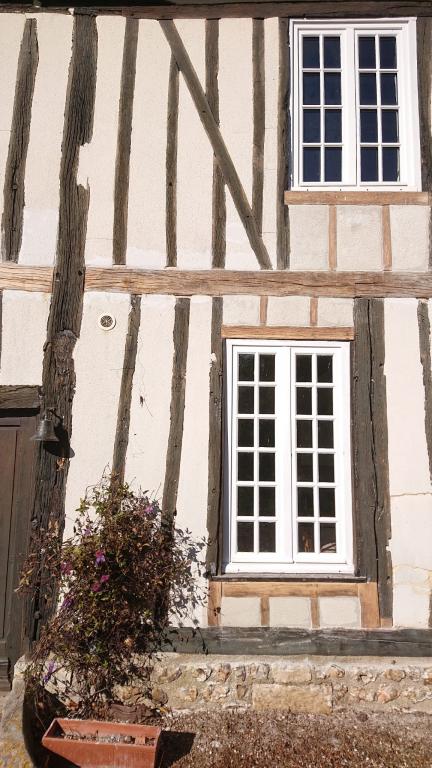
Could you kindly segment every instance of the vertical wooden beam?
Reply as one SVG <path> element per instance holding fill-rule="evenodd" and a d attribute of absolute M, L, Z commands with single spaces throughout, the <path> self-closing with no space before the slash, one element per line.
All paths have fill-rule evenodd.
<path fill-rule="evenodd" d="M 265 125 L 265 42 L 264 19 L 253 19 L 252 38 L 253 97 L 253 152 L 252 209 L 257 225 L 258 230 L 262 235 L 263 207 L 264 161 Z"/>
<path fill-rule="evenodd" d="M 265 325 L 267 324 L 268 304 L 268 296 L 261 296 L 260 299 L 260 325 L 266 326 Z"/>
<path fill-rule="evenodd" d="M 19 252 L 21 247 L 23 226 L 23 216 L 25 200 L 25 171 L 30 133 L 31 114 L 35 80 L 39 60 L 36 19 L 27 19 L 25 23 L 18 61 L 17 76 L 11 129 L 5 173 L 4 190 L 4 202 L 1 229 L 1 240 L 2 260 L 18 262 Z"/>
<path fill-rule="evenodd" d="M 310 300 L 310 325 L 313 327 L 317 326 L 318 318 L 318 297 L 311 297 Z"/>
<path fill-rule="evenodd" d="M 212 212 L 212 268 L 225 268 L 226 242 L 226 205 L 225 188 L 223 174 L 215 156 L 213 160 Z M 220 126 L 219 107 L 218 74 L 219 70 L 219 20 L 206 20 L 205 53 L 206 79 L 206 96 L 216 124 Z"/>
<path fill-rule="evenodd" d="M 47 328 L 47 338 L 44 349 L 42 380 L 42 408 L 53 408 L 62 421 L 55 429 L 60 440 L 59 446 L 50 449 L 48 444 L 40 444 L 36 468 L 35 498 L 32 516 L 36 529 L 54 524 L 61 537 L 64 527 L 64 501 L 70 454 L 69 442 L 72 430 L 72 407 L 75 390 L 75 375 L 73 353 L 76 341 L 80 333 L 85 272 L 84 255 L 90 190 L 77 184 L 77 175 L 80 147 L 91 141 L 93 126 L 97 61 L 97 29 L 95 15 L 85 11 L 78 11 L 74 14 L 72 53 L 67 90 L 60 171 L 60 198 L 57 254 Z M 29 609 L 27 631 L 31 640 L 37 633 L 38 620 L 43 623 L 55 608 L 56 584 L 52 583 L 43 589 L 36 587 Z"/>
<path fill-rule="evenodd" d="M 260 610 L 261 626 L 269 626 L 270 622 L 270 614 L 269 597 L 265 596 L 260 598 Z"/>
<path fill-rule="evenodd" d="M 432 483 L 432 383 L 430 337 L 430 321 L 427 300 L 419 300 L 417 308 L 419 339 L 420 357 L 422 368 L 424 392 L 425 430 L 430 476 Z"/>
<path fill-rule="evenodd" d="M 311 621 L 312 629 L 316 629 L 320 627 L 320 617 L 319 602 L 318 591 L 315 589 L 313 594 L 310 599 L 311 615 Z"/>
<path fill-rule="evenodd" d="M 382 250 L 383 268 L 386 272 L 392 269 L 392 250 L 391 231 L 390 208 L 388 205 L 381 206 L 382 238 Z"/>
<path fill-rule="evenodd" d="M 126 456 L 129 438 L 130 417 L 133 379 L 136 361 L 141 313 L 141 296 L 132 295 L 130 299 L 130 307 L 124 355 L 123 367 L 117 415 L 117 421 L 113 453 L 112 472 L 120 481 L 124 482 Z"/>
<path fill-rule="evenodd" d="M 208 543 L 206 557 L 206 565 L 209 572 L 214 574 L 220 569 L 221 553 L 222 525 L 221 515 L 222 511 L 222 408 L 223 386 L 222 372 L 223 360 L 223 348 L 221 332 L 223 313 L 223 297 L 213 297 L 212 302 L 211 341 L 211 358 L 209 378 L 209 434 L 208 457 L 208 483 L 207 516 Z"/>
<path fill-rule="evenodd" d="M 329 271 L 333 271 L 337 269 L 337 209 L 336 205 L 329 205 L 329 224 L 328 245 Z"/>
<path fill-rule="evenodd" d="M 129 182 L 131 139 L 134 95 L 139 24 L 138 19 L 127 18 L 125 26 L 119 109 L 119 116 L 115 173 L 114 206 L 113 245 L 113 264 L 126 264 Z"/>
<path fill-rule="evenodd" d="M 172 525 L 176 512 L 183 434 L 186 382 L 186 371 L 188 347 L 190 307 L 190 298 L 177 298 L 175 306 L 175 314 L 173 336 L 174 347 L 171 392 L 170 417 L 170 426 L 167 449 L 165 478 L 163 491 L 162 508 L 162 520 L 167 527 Z"/>
<path fill-rule="evenodd" d="M 432 191 L 432 118 L 431 114 L 432 74 L 432 18 L 426 17 L 417 18 L 417 61 L 420 135 L 422 191 Z M 432 209 L 429 218 L 429 269 L 432 269 Z"/>
<path fill-rule="evenodd" d="M 178 130 L 179 88 L 179 70 L 175 58 L 171 55 L 168 86 L 167 127 L 166 166 L 166 267 L 177 267 L 177 164 Z"/>
<path fill-rule="evenodd" d="M 360 583 L 358 586 L 358 593 L 360 602 L 361 616 L 361 625 L 362 629 L 377 628 L 380 626 L 377 586 L 376 582 L 370 582 L 366 583 Z"/>
<path fill-rule="evenodd" d="M 208 588 L 207 622 L 209 626 L 221 626 L 221 613 L 222 591 L 222 581 L 209 581 Z"/>
<path fill-rule="evenodd" d="M 288 269 L 290 261 L 289 209 L 284 202 L 284 193 L 289 187 L 290 170 L 289 165 L 289 140 L 290 128 L 289 105 L 290 81 L 289 38 L 289 20 L 285 18 L 279 18 L 279 68 L 278 101 L 277 153 L 277 181 L 276 202 L 277 224 L 277 269 Z"/>

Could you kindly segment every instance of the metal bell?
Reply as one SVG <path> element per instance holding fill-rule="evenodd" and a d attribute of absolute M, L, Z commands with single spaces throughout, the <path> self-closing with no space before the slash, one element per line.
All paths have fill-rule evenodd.
<path fill-rule="evenodd" d="M 37 430 L 35 434 L 31 439 L 31 441 L 42 442 L 60 442 L 54 430 L 54 425 L 52 419 L 45 417 L 39 422 Z"/>

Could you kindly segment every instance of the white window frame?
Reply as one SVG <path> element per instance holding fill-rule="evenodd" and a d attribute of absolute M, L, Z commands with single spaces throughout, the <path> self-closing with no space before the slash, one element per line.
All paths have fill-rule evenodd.
<path fill-rule="evenodd" d="M 350 374 L 350 342 L 337 342 L 233 339 L 226 342 L 226 371 L 227 447 L 225 479 L 224 569 L 226 573 L 315 573 L 354 574 L 351 485 Z M 334 362 L 334 384 L 335 466 L 337 553 L 296 553 L 295 516 L 296 499 L 294 433 L 292 426 L 295 415 L 295 383 L 290 370 L 294 354 L 301 352 L 333 353 Z M 276 350 L 275 430 L 276 472 L 276 553 L 236 553 L 236 529 L 237 477 L 236 465 L 237 445 L 237 354 L 247 352 L 263 352 Z"/>
<path fill-rule="evenodd" d="M 292 89 L 291 98 L 293 163 L 292 190 L 310 190 L 322 188 L 338 191 L 360 190 L 369 191 L 421 191 L 421 176 L 416 39 L 416 18 L 401 18 L 396 19 L 350 20 L 328 20 L 314 21 L 294 20 L 290 22 Z M 301 37 L 313 33 L 341 35 L 342 142 L 342 172 L 343 178 L 341 182 L 301 182 L 302 145 L 302 110 L 300 101 L 301 85 Z M 357 42 L 359 34 L 365 33 L 395 35 L 397 39 L 397 54 L 400 161 L 400 182 L 360 182 L 359 121 L 357 62 Z"/>

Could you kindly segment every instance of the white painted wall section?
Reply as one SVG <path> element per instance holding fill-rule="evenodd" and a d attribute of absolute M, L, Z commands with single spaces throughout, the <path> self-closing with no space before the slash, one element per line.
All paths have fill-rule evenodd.
<path fill-rule="evenodd" d="M 377 206 L 353 206 L 343 205 L 337 207 L 337 264 L 339 270 L 357 271 L 370 270 L 382 270 L 382 245 L 381 208 Z"/>
<path fill-rule="evenodd" d="M 42 381 L 43 348 L 46 338 L 47 321 L 50 303 L 50 295 L 46 293 L 4 290 L 2 297 L 2 320 L 0 374 L 0 385 L 40 385 Z"/>
<path fill-rule="evenodd" d="M 329 219 L 328 206 L 292 205 L 289 208 L 290 236 L 290 269 L 295 270 L 328 270 L 328 226 Z"/>
<path fill-rule="evenodd" d="M 431 214 L 430 208 L 421 206 L 390 206 L 391 228 L 392 258 L 393 269 L 399 271 L 427 271 L 429 256 L 429 221 Z"/>

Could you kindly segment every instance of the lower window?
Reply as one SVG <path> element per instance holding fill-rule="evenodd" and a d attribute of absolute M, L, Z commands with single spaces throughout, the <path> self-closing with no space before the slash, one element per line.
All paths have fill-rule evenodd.
<path fill-rule="evenodd" d="M 251 343 L 235 340 L 227 342 L 228 472 L 228 523 L 225 527 L 225 572 L 319 572 L 352 573 L 352 516 L 350 462 L 350 368 L 349 342 L 320 342 L 258 341 Z"/>

